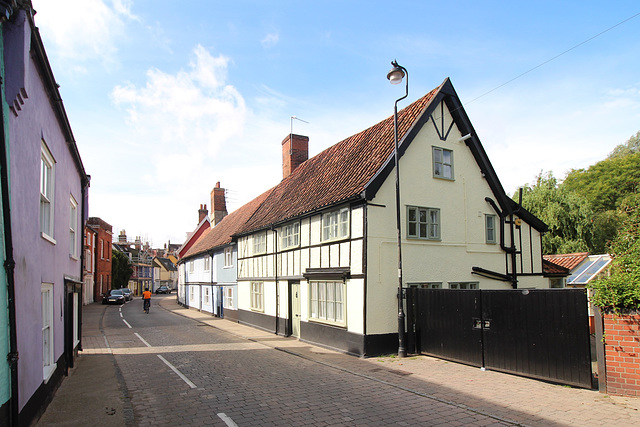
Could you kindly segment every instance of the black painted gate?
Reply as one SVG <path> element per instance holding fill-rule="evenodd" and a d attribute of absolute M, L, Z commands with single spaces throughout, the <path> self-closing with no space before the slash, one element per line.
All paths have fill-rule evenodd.
<path fill-rule="evenodd" d="M 582 289 L 516 290 L 474 290 L 418 289 L 412 288 L 407 290 L 408 346 L 409 350 L 480 367 L 571 385 L 588 388 L 592 387 L 590 342 L 586 291 Z"/>

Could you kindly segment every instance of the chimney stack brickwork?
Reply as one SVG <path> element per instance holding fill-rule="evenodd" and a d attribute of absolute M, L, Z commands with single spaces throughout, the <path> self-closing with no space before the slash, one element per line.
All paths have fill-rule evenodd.
<path fill-rule="evenodd" d="M 225 189 L 220 187 L 220 182 L 217 182 L 215 186 L 211 192 L 211 210 L 212 214 L 213 224 L 216 225 L 228 214 L 226 206 Z"/>
<path fill-rule="evenodd" d="M 289 176 L 297 167 L 308 159 L 308 145 L 309 139 L 308 137 L 295 134 L 291 134 L 282 141 L 283 171 L 283 179 Z"/>
<path fill-rule="evenodd" d="M 198 224 L 200 224 L 204 218 L 206 218 L 208 215 L 207 205 L 206 204 L 202 205 L 201 203 L 198 213 Z"/>

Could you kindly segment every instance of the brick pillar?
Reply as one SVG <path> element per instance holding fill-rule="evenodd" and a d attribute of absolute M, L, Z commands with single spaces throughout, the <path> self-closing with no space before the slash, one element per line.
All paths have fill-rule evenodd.
<path fill-rule="evenodd" d="M 640 311 L 617 315 L 611 313 L 603 314 L 605 341 L 605 352 L 607 387 L 607 393 L 613 395 L 636 397 L 640 397 Z"/>

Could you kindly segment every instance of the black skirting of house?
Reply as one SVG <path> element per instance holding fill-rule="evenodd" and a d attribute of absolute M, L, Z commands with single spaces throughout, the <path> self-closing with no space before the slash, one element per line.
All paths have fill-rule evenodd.
<path fill-rule="evenodd" d="M 363 335 L 350 332 L 343 328 L 319 323 L 302 321 L 300 325 L 300 340 L 349 354 L 362 357 L 369 357 L 398 352 L 398 337 L 397 333 L 374 335 Z M 245 325 L 254 327 L 283 336 L 291 336 L 291 322 L 286 318 L 279 318 L 261 313 L 243 310 L 237 310 L 237 322 Z"/>

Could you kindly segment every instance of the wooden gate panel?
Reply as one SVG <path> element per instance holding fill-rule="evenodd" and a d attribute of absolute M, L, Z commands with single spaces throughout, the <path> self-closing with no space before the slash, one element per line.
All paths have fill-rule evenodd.
<path fill-rule="evenodd" d="M 566 384 L 592 388 L 590 341 L 586 291 L 582 289 L 526 290 L 466 290 L 418 289 L 411 292 L 408 320 L 416 332 L 412 335 L 419 352 L 476 366 L 482 366 L 495 370 Z"/>
<path fill-rule="evenodd" d="M 483 332 L 485 355 L 485 364 L 487 368 L 584 387 L 591 388 L 591 365 L 586 292 L 582 290 L 563 290 L 482 291 L 483 318 L 486 326 Z"/>
<path fill-rule="evenodd" d="M 422 352 L 428 354 L 476 366 L 482 366 L 482 329 L 477 327 L 481 314 L 481 294 L 478 290 L 461 291 L 442 289 L 418 290 L 416 297 L 416 335 Z"/>

